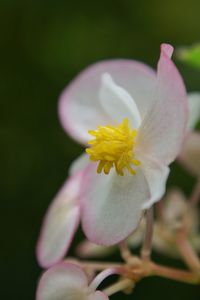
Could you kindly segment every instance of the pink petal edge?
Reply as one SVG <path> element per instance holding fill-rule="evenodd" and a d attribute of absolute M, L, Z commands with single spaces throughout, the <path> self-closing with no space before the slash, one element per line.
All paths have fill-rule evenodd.
<path fill-rule="evenodd" d="M 174 160 L 180 152 L 186 132 L 188 113 L 188 102 L 184 83 L 182 78 L 174 63 L 171 61 L 170 57 L 173 51 L 173 47 L 167 44 L 162 44 L 161 49 L 160 58 L 158 62 L 157 73 L 157 86 L 155 92 L 155 101 L 151 108 L 148 112 L 142 123 L 138 133 L 138 144 L 141 151 L 145 151 L 146 154 L 162 162 L 167 165 L 174 161 Z"/>
<path fill-rule="evenodd" d="M 91 300 L 109 300 L 108 296 L 104 293 L 100 291 L 96 291 L 94 295 Z"/>
<path fill-rule="evenodd" d="M 161 47 L 161 51 L 164 55 L 164 53 L 170 58 L 171 58 L 174 50 L 173 46 L 169 44 L 165 43 L 163 43 L 162 45 L 161 43 L 160 49 Z"/>
<path fill-rule="evenodd" d="M 141 62 L 133 60 L 123 59 L 114 59 L 112 60 L 107 60 L 98 62 L 93 64 L 86 68 L 70 82 L 61 94 L 59 98 L 58 109 L 59 118 L 62 126 L 65 131 L 75 140 L 80 143 L 85 144 L 86 142 L 74 127 L 70 119 L 71 113 L 70 114 L 72 101 L 72 96 L 77 87 L 84 78 L 89 76 L 92 80 L 94 74 L 97 72 L 102 74 L 106 72 L 113 73 L 110 71 L 116 68 L 116 67 L 121 68 L 124 70 L 127 66 L 131 66 L 135 73 L 137 69 L 147 77 L 155 78 L 155 71 L 150 67 Z"/>
<path fill-rule="evenodd" d="M 178 162 L 187 170 L 194 176 L 200 176 L 200 171 L 198 167 L 198 162 L 195 164 L 192 159 L 193 159 L 193 157 L 190 153 L 190 156 L 185 156 L 188 155 L 184 152 L 187 150 L 186 147 L 191 149 L 192 145 L 192 142 L 198 142 L 198 147 L 200 150 L 200 133 L 196 131 L 192 131 L 194 132 L 188 132 L 187 137 L 186 135 L 184 143 L 182 149 L 182 150 L 178 158 Z M 199 163 L 200 165 L 200 161 L 199 159 Z"/>
<path fill-rule="evenodd" d="M 69 269 L 77 271 L 82 277 L 86 285 L 88 282 L 88 280 L 86 275 L 82 269 L 77 265 L 73 263 L 63 261 L 56 264 L 52 267 L 50 268 L 41 275 L 36 292 L 36 300 L 41 300 L 41 291 L 44 287 L 46 282 L 46 278 L 47 278 L 52 275 L 60 269 Z"/>
<path fill-rule="evenodd" d="M 81 186 L 81 202 L 80 200 L 81 222 L 82 228 L 88 240 L 91 242 L 101 246 L 112 246 L 117 244 L 127 238 L 134 233 L 134 232 L 138 227 L 141 219 L 143 215 L 143 210 L 142 205 L 144 201 L 141 204 L 140 213 L 136 221 L 136 218 L 134 222 L 138 225 L 134 224 L 127 232 L 127 233 L 120 237 L 112 237 L 108 239 L 110 240 L 104 239 L 106 238 L 102 236 L 97 238 L 97 234 L 91 234 L 91 230 L 89 229 L 93 226 L 90 224 L 94 225 L 89 218 L 84 218 L 83 216 L 85 212 L 85 203 L 84 194 L 86 189 L 87 191 L 87 185 L 89 181 L 88 179 L 84 181 L 83 182 Z M 87 176 L 89 177 L 90 172 L 96 171 L 96 165 L 94 164 L 90 164 L 85 170 L 85 175 L 83 175 L 83 178 L 87 178 Z M 150 197 L 150 193 L 148 184 L 146 181 L 146 189 L 148 190 L 144 191 L 148 194 L 148 197 Z"/>
<path fill-rule="evenodd" d="M 45 233 L 46 227 L 48 223 L 48 217 L 52 209 L 57 206 L 57 202 L 59 202 L 59 197 L 57 198 L 62 191 L 67 188 L 69 188 L 74 185 L 74 182 L 77 178 L 79 181 L 80 175 L 81 177 L 81 172 L 77 172 L 76 174 L 72 176 L 66 181 L 61 189 L 55 197 L 55 201 L 52 202 L 49 207 L 44 218 L 44 219 L 40 233 L 36 248 L 36 255 L 39 265 L 44 268 L 48 268 L 54 264 L 58 263 L 66 254 L 72 242 L 75 233 L 78 227 L 80 220 L 80 210 L 78 206 L 74 206 L 73 210 L 74 209 L 76 209 L 76 221 L 73 228 L 71 232 L 71 234 L 65 247 L 64 247 L 61 255 L 53 260 L 49 262 L 43 260 L 43 254 L 42 256 L 43 250 L 43 237 Z"/>

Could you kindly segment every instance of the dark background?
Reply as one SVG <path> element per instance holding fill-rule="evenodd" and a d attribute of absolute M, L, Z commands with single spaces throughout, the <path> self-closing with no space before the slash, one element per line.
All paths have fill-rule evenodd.
<path fill-rule="evenodd" d="M 200 0 L 180 1 L 172 0 L 164 1 L 160 0 L 138 1 L 124 0 L 78 1 L 0 0 L 0 41 L 1 45 L 0 86 L 1 96 L 0 123 L 1 145 L 0 150 L 1 166 L 1 230 L 0 299 L 34 299 L 36 284 L 41 271 L 36 262 L 35 255 L 35 246 L 42 218 L 48 205 L 66 177 L 69 164 L 83 150 L 65 134 L 59 124 L 57 113 L 57 99 L 64 86 L 85 66 L 101 59 L 117 57 L 132 58 L 141 60 L 155 67 L 159 53 L 159 46 L 161 42 L 170 42 L 176 47 L 182 45 L 189 45 L 200 40 Z M 177 283 L 168 280 L 151 278 L 144 280 L 136 286 L 135 293 L 128 297 L 120 294 L 112 299 L 172 299 L 180 300 L 191 299 L 195 300 L 200 299 L 200 287 Z M 200 72 L 178 64 L 189 90 L 200 90 Z M 186 177 L 180 168 L 174 167 L 170 183 L 184 186 L 187 194 L 190 190 L 195 178 Z M 154 254 L 155 260 L 172 265 L 181 266 L 181 263 Z"/>

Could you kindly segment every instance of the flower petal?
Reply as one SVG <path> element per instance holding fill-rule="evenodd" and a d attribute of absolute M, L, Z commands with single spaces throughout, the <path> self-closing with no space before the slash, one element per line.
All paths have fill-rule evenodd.
<path fill-rule="evenodd" d="M 143 121 L 138 133 L 138 146 L 141 152 L 145 153 L 150 156 L 155 158 L 157 160 L 161 160 L 163 163 L 168 164 L 174 160 L 178 154 L 182 145 L 185 132 L 187 117 L 187 99 L 184 85 L 181 76 L 173 63 L 170 59 L 169 54 L 171 54 L 170 46 L 163 44 L 161 47 L 161 56 L 158 64 L 157 85 L 155 95 L 155 101 Z"/>
<path fill-rule="evenodd" d="M 94 295 L 93 294 L 89 300 L 109 300 L 108 296 L 102 292 L 100 291 L 96 291 Z"/>
<path fill-rule="evenodd" d="M 138 246 L 142 244 L 143 241 L 146 228 L 146 219 L 144 218 L 143 217 L 138 227 L 132 235 L 130 235 L 130 236 L 127 240 L 128 245 L 132 248 L 138 247 Z"/>
<path fill-rule="evenodd" d="M 77 202 L 78 201 L 80 184 L 81 178 L 81 173 L 77 173 L 77 174 L 70 178 L 66 182 L 60 191 L 55 198 L 53 202 L 50 206 L 44 220 L 37 246 L 37 258 L 40 265 L 45 268 L 50 266 L 56 263 L 62 259 L 68 250 L 78 226 L 79 222 L 80 216 L 79 206 Z"/>
<path fill-rule="evenodd" d="M 200 93 L 196 92 L 195 92 L 188 94 L 189 110 L 189 117 L 188 128 L 192 130 L 193 129 L 194 129 L 198 122 L 200 118 Z"/>
<path fill-rule="evenodd" d="M 107 125 L 110 121 L 99 102 L 99 92 L 101 84 L 101 78 L 103 73 L 109 73 L 115 82 L 129 93 L 136 103 L 142 117 L 143 116 L 153 100 L 153 93 L 155 86 L 156 79 L 155 72 L 150 68 L 142 63 L 131 60 L 112 60 L 108 61 L 105 61 L 92 65 L 81 73 L 81 74 L 72 81 L 63 92 L 60 98 L 59 105 L 59 115 L 63 127 L 73 138 L 82 143 L 86 143 L 90 137 L 87 132 L 90 129 L 96 128 L 99 125 Z"/>
<path fill-rule="evenodd" d="M 168 226 L 168 227 L 172 229 L 176 229 L 178 224 L 180 226 L 186 214 L 188 214 L 189 207 L 188 206 L 184 195 L 181 191 L 177 189 L 173 189 L 168 192 L 164 200 L 164 211 L 163 216 L 164 220 Z"/>
<path fill-rule="evenodd" d="M 191 132 L 193 133 L 188 134 L 187 138 L 186 138 L 183 146 L 182 151 L 179 157 L 179 162 L 190 172 L 194 175 L 196 176 L 200 176 L 200 134 L 196 132 Z"/>
<path fill-rule="evenodd" d="M 161 253 L 165 255 L 176 259 L 180 257 L 180 253 L 178 250 L 174 241 L 169 238 L 163 238 L 163 227 L 161 227 L 159 223 L 155 223 L 154 227 L 154 231 L 152 244 L 153 248 L 157 253 Z"/>
<path fill-rule="evenodd" d="M 141 122 L 141 119 L 140 114 L 134 100 L 128 93 L 128 92 L 121 87 L 117 85 L 116 84 L 113 80 L 110 74 L 106 73 L 105 72 L 102 76 L 102 83 L 100 91 L 100 101 L 104 109 L 109 116 L 112 121 L 113 121 L 112 124 L 116 125 L 120 123 L 126 118 L 128 118 L 131 127 L 134 128 L 138 128 Z"/>
<path fill-rule="evenodd" d="M 143 209 L 147 209 L 151 207 L 154 203 L 160 200 L 164 194 L 166 189 L 166 182 L 170 171 L 168 167 L 161 163 L 149 157 L 148 158 L 143 156 L 143 158 L 139 158 L 141 161 L 141 165 L 142 171 L 148 183 L 151 196 L 150 197 L 143 205 Z"/>
<path fill-rule="evenodd" d="M 117 248 L 116 246 L 112 246 L 108 247 L 109 246 L 103 246 L 95 244 L 87 240 L 83 240 L 78 246 L 76 250 L 77 255 L 80 257 L 85 258 L 89 258 L 87 257 L 93 258 L 104 257 L 109 255 L 114 252 Z"/>
<path fill-rule="evenodd" d="M 81 300 L 88 300 L 87 293 L 87 278 L 85 274 L 82 269 L 75 265 L 67 262 L 63 262 L 54 266 L 44 273 L 40 280 L 36 296 L 36 300 L 60 300 L 64 299 Z"/>
<path fill-rule="evenodd" d="M 84 177 L 86 183 L 83 186 L 81 206 L 82 211 L 81 213 L 83 229 L 88 239 L 96 244 L 109 245 L 115 244 L 123 240 L 137 228 L 142 214 L 142 205 L 150 196 L 149 188 L 146 180 L 140 168 L 138 168 L 136 175 L 125 174 L 123 177 L 116 174 L 115 170 L 113 170 L 107 175 L 96 173 L 96 168 L 90 165 L 90 169 Z"/>
<path fill-rule="evenodd" d="M 84 153 L 82 154 L 81 154 L 78 158 L 74 160 L 70 166 L 69 173 L 71 175 L 73 175 L 87 167 L 87 165 L 91 162 L 89 158 L 88 154 Z"/>

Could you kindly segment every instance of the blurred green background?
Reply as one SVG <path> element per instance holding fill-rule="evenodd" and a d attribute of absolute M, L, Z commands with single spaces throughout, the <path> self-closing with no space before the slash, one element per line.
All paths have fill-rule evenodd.
<path fill-rule="evenodd" d="M 42 219 L 48 205 L 66 177 L 68 168 L 72 160 L 83 150 L 65 134 L 60 126 L 57 114 L 57 99 L 64 86 L 84 67 L 99 60 L 117 57 L 132 58 L 141 60 L 155 67 L 159 53 L 159 46 L 161 42 L 170 42 L 176 47 L 182 45 L 189 45 L 200 40 L 200 0 L 170 0 L 166 1 L 156 0 L 143 1 L 119 0 L 84 1 L 0 0 L 1 58 L 0 76 L 1 106 L 0 112 L 1 154 L 1 245 L 0 249 L 1 259 L 0 269 L 1 279 L 1 287 L 0 298 L 5 299 L 25 300 L 34 299 L 36 284 L 41 271 L 36 262 L 35 255 L 35 246 Z M 191 299 L 196 300 L 200 299 L 200 287 L 177 283 L 163 279 L 150 278 L 144 280 L 138 284 L 133 295 L 128 297 L 120 294 L 112 299 L 138 299 L 142 300 L 151 299 L 172 299 L 180 300 Z M 200 73 L 185 66 L 178 65 L 189 90 L 200 90 Z M 195 179 L 187 178 L 180 168 L 175 168 L 169 183 L 182 185 L 188 194 Z M 170 260 L 154 253 L 155 260 L 172 265 L 182 266 L 180 262 Z"/>

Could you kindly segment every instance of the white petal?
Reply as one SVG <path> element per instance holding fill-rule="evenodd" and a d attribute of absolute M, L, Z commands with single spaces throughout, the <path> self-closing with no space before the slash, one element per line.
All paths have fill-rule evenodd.
<path fill-rule="evenodd" d="M 177 223 L 179 223 L 179 226 L 182 219 L 187 213 L 189 207 L 188 207 L 184 194 L 180 191 L 175 189 L 168 192 L 167 195 L 164 200 L 164 216 L 163 216 L 165 221 L 168 225 L 169 227 L 173 229 L 176 227 Z"/>
<path fill-rule="evenodd" d="M 60 191 L 55 198 L 53 202 L 50 206 L 45 217 L 40 235 L 37 246 L 37 256 L 39 264 L 43 267 L 48 267 L 56 263 L 62 259 L 65 255 L 71 243 L 79 223 L 80 215 L 79 205 L 78 202 L 80 186 L 81 178 L 81 173 L 75 175 L 68 180 L 66 182 Z"/>
<path fill-rule="evenodd" d="M 83 188 L 82 199 L 82 223 L 84 231 L 88 239 L 96 244 L 109 245 L 115 244 L 124 239 L 134 231 L 137 227 L 142 214 L 142 206 L 150 196 L 149 188 L 146 180 L 140 168 L 138 168 L 135 176 L 127 174 L 123 176 L 120 176 L 116 174 L 115 170 L 112 170 L 109 175 L 99 174 L 96 173 L 96 168 L 91 167 L 91 168 L 84 177 L 87 182 Z"/>
<path fill-rule="evenodd" d="M 74 160 L 70 166 L 69 173 L 71 175 L 73 175 L 82 170 L 91 162 L 89 158 L 88 154 L 84 153 L 82 154 L 78 157 L 78 158 Z"/>
<path fill-rule="evenodd" d="M 141 122 L 141 119 L 140 114 L 136 105 L 133 98 L 128 94 L 128 92 L 121 87 L 117 85 L 116 84 L 110 75 L 106 73 L 102 75 L 102 85 L 100 91 L 100 101 L 104 109 L 109 116 L 112 121 L 113 121 L 112 124 L 118 124 L 122 122 L 125 118 L 128 118 L 130 126 L 133 128 L 138 128 Z"/>
<path fill-rule="evenodd" d="M 96 291 L 94 295 L 91 296 L 89 300 L 109 300 L 108 296 L 102 292 L 100 291 Z"/>
<path fill-rule="evenodd" d="M 37 292 L 36 300 L 65 300 L 63 299 L 70 300 L 89 300 L 89 297 L 87 295 L 87 278 L 85 274 L 79 267 L 75 265 L 70 263 L 63 262 L 57 265 L 56 265 L 48 270 L 48 271 L 44 273 L 40 280 Z"/>
<path fill-rule="evenodd" d="M 197 132 L 193 132 L 189 134 L 188 134 L 187 138 L 186 138 L 183 146 L 182 151 L 179 158 L 179 162 L 181 162 L 186 169 L 194 175 L 196 176 L 200 176 L 200 134 Z"/>
<path fill-rule="evenodd" d="M 86 258 L 93 258 L 104 257 L 109 255 L 114 252 L 118 248 L 115 246 L 109 246 L 111 247 L 105 246 L 101 246 L 88 241 L 89 240 L 85 240 L 79 244 L 76 250 L 76 252 L 79 257 Z"/>
<path fill-rule="evenodd" d="M 188 128 L 192 130 L 193 129 L 194 129 L 200 119 L 200 93 L 196 92 L 193 92 L 188 94 L 189 108 L 189 117 Z"/>
<path fill-rule="evenodd" d="M 161 199 L 165 192 L 166 188 L 166 182 L 170 171 L 168 167 L 161 163 L 149 157 L 144 157 L 139 158 L 141 161 L 141 165 L 142 171 L 148 183 L 150 191 L 151 196 L 150 197 L 143 205 L 143 209 L 147 209 L 153 205 L 151 204 L 153 204 Z"/>
<path fill-rule="evenodd" d="M 104 61 L 93 65 L 86 69 L 69 84 L 63 92 L 60 98 L 59 105 L 59 116 L 64 129 L 75 139 L 79 142 L 86 143 L 90 138 L 87 132 L 89 129 L 93 129 L 100 125 L 104 125 L 109 124 L 110 121 L 107 114 L 103 110 L 99 100 L 99 92 L 101 84 L 101 78 L 103 73 L 109 73 L 112 77 L 116 84 L 120 86 L 129 93 L 136 103 L 142 117 L 150 106 L 152 101 L 154 100 L 153 95 L 156 79 L 155 71 L 142 63 L 131 60 L 111 60 L 109 61 Z"/>
<path fill-rule="evenodd" d="M 141 151 L 157 160 L 161 161 L 165 164 L 170 164 L 178 155 L 184 139 L 187 119 L 188 106 L 185 88 L 181 76 L 173 63 L 170 59 L 169 54 L 171 54 L 172 47 L 165 44 L 161 46 L 161 56 L 158 64 L 157 85 L 156 91 L 154 97 L 155 97 L 155 101 L 143 121 L 138 132 L 138 137 L 137 141 Z"/>
<path fill-rule="evenodd" d="M 171 257 L 176 258 L 176 259 L 180 257 L 180 253 L 177 248 L 175 243 L 174 243 L 168 240 L 170 239 L 163 238 L 163 228 L 159 226 L 161 225 L 156 223 L 155 223 L 154 227 L 153 240 L 153 249 L 157 250 L 156 251 L 156 252 L 161 253 L 167 256 Z"/>
<path fill-rule="evenodd" d="M 145 219 L 143 218 L 140 223 L 138 227 L 134 233 L 129 237 L 127 241 L 131 248 L 132 247 L 136 247 L 140 245 L 143 241 L 145 231 L 146 227 Z"/>

